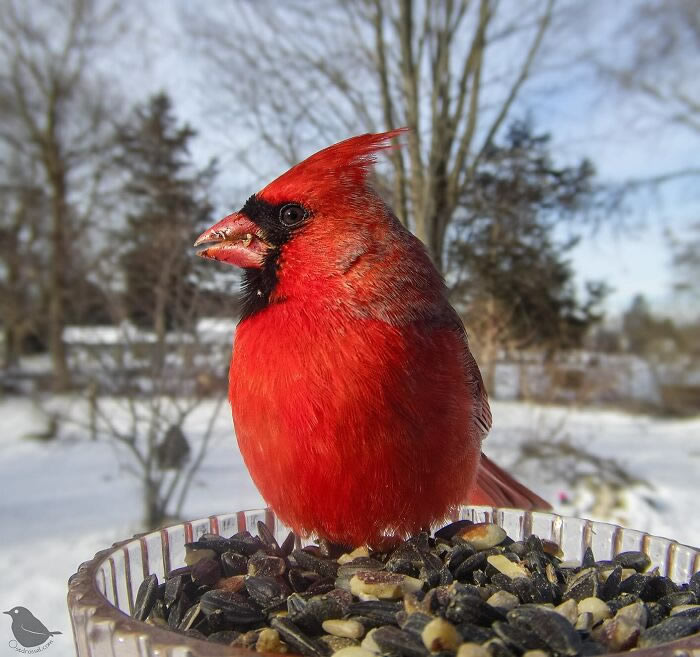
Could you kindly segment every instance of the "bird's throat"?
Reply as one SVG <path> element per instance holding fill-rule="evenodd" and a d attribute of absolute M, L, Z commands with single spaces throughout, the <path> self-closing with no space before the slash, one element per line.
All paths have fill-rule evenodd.
<path fill-rule="evenodd" d="M 255 268 L 245 269 L 241 287 L 242 300 L 240 322 L 256 313 L 265 309 L 270 303 L 270 299 L 278 281 L 277 273 L 279 261 L 279 248 L 273 248 L 265 255 L 262 268 Z"/>

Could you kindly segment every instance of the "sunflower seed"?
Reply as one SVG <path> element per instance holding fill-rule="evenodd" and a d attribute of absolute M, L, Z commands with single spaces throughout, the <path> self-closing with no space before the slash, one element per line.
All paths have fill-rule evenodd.
<path fill-rule="evenodd" d="M 618 596 L 620 592 L 620 587 L 622 576 L 622 566 L 617 566 L 610 571 L 600 591 L 600 597 L 604 600 L 609 600 Z"/>
<path fill-rule="evenodd" d="M 315 555 L 308 548 L 294 550 L 290 555 L 302 569 L 314 571 L 324 578 L 337 577 L 338 566 L 337 562 L 329 559 L 325 559 Z"/>
<path fill-rule="evenodd" d="M 212 588 L 220 589 L 232 592 L 239 592 L 244 588 L 246 576 L 244 575 L 236 575 L 228 577 L 222 577 L 216 582 Z"/>
<path fill-rule="evenodd" d="M 349 619 L 345 620 L 337 619 L 330 619 L 323 621 L 322 626 L 324 631 L 335 636 L 356 639 L 360 639 L 365 633 L 365 629 L 363 625 L 355 620 Z"/>
<path fill-rule="evenodd" d="M 662 597 L 657 601 L 668 610 L 680 605 L 694 604 L 698 601 L 696 595 L 691 591 L 682 591 L 680 592 L 672 593 Z"/>
<path fill-rule="evenodd" d="M 164 595 L 164 601 L 167 606 L 171 606 L 181 594 L 183 590 L 185 581 L 185 576 L 181 575 L 177 575 L 166 580 Z"/>
<path fill-rule="evenodd" d="M 197 586 L 211 586 L 217 582 L 221 576 L 221 568 L 218 560 L 206 558 L 202 558 L 192 565 L 191 572 L 191 578 L 193 583 Z"/>
<path fill-rule="evenodd" d="M 700 605 L 694 604 L 690 604 L 686 605 L 679 605 L 673 608 L 670 613 L 671 616 L 679 616 L 695 618 L 700 618 Z"/>
<path fill-rule="evenodd" d="M 581 647 L 581 639 L 568 620 L 556 612 L 533 606 L 522 606 L 509 611 L 507 615 L 508 622 L 532 633 L 547 645 L 550 651 L 563 655 L 572 656 L 577 654 Z"/>
<path fill-rule="evenodd" d="M 655 626 L 647 629 L 642 632 L 638 642 L 638 647 L 643 648 L 654 646 L 681 638 L 695 633 L 700 631 L 700 618 L 696 618 L 680 616 L 673 616 L 662 621 Z"/>
<path fill-rule="evenodd" d="M 421 638 L 424 646 L 432 652 L 437 652 L 445 650 L 450 651 L 454 651 L 461 642 L 461 638 L 454 625 L 439 617 L 432 620 L 426 624 L 421 634 Z"/>
<path fill-rule="evenodd" d="M 337 570 L 337 577 L 350 578 L 358 572 L 373 570 L 392 570 L 390 560 L 385 564 L 380 561 L 367 557 L 361 556 L 355 558 L 350 562 L 339 566 Z"/>
<path fill-rule="evenodd" d="M 382 599 L 396 599 L 401 598 L 405 592 L 414 592 L 421 589 L 423 585 L 422 581 L 405 575 L 383 571 L 376 570 L 372 571 L 358 571 L 350 580 L 350 590 L 354 595 L 367 594 Z"/>
<path fill-rule="evenodd" d="M 530 573 L 521 565 L 510 560 L 504 555 L 492 555 L 487 557 L 487 562 L 492 566 L 505 575 L 513 579 L 520 577 L 530 577 Z"/>
<path fill-rule="evenodd" d="M 250 556 L 259 550 L 264 549 L 265 545 L 259 538 L 253 536 L 246 530 L 235 534 L 227 539 L 231 550 L 247 556 Z"/>
<path fill-rule="evenodd" d="M 368 650 L 362 647 L 358 646 L 350 646 L 334 652 L 334 657 L 374 657 L 377 653 Z"/>
<path fill-rule="evenodd" d="M 505 616 L 497 609 L 488 604 L 479 597 L 472 594 L 468 591 L 461 592 L 461 589 L 455 589 L 444 613 L 445 617 L 453 623 L 458 624 L 467 622 L 477 625 L 483 625 L 487 626 L 498 620 L 504 620 Z"/>
<path fill-rule="evenodd" d="M 522 628 L 517 625 L 501 621 L 498 621 L 493 624 L 493 629 L 498 637 L 508 646 L 513 648 L 519 653 L 529 650 L 543 650 L 548 648 L 548 644 L 546 643 L 536 635 Z"/>
<path fill-rule="evenodd" d="M 599 598 L 593 597 L 589 597 L 578 602 L 577 608 L 579 614 L 586 613 L 591 613 L 593 626 L 612 616 L 610 609 L 606 603 Z"/>
<path fill-rule="evenodd" d="M 647 611 L 643 603 L 636 602 L 619 610 L 614 617 L 603 622 L 602 626 L 594 632 L 594 638 L 602 643 L 612 652 L 627 650 L 635 646 L 639 637 L 647 622 Z"/>
<path fill-rule="evenodd" d="M 505 530 L 501 527 L 497 525 L 489 523 L 477 523 L 459 530 L 455 535 L 471 544 L 474 549 L 479 550 L 483 550 L 493 547 L 502 543 L 507 536 Z"/>
<path fill-rule="evenodd" d="M 337 560 L 340 565 L 347 564 L 360 557 L 369 558 L 369 552 L 366 546 L 362 546 L 350 552 L 342 554 Z"/>
<path fill-rule="evenodd" d="M 506 591 L 501 590 L 496 592 L 487 599 L 486 602 L 493 607 L 504 613 L 516 607 L 520 604 L 518 597 Z"/>
<path fill-rule="evenodd" d="M 579 611 L 577 602 L 573 599 L 568 599 L 553 609 L 555 612 L 561 615 L 569 621 L 571 625 L 575 625 Z"/>
<path fill-rule="evenodd" d="M 287 564 L 283 558 L 276 556 L 271 556 L 261 553 L 257 553 L 248 559 L 247 574 L 263 577 L 274 577 L 282 575 L 286 572 Z"/>
<path fill-rule="evenodd" d="M 132 613 L 133 617 L 138 620 L 145 621 L 154 605 L 158 595 L 158 578 L 154 573 L 143 580 L 138 589 L 134 609 Z"/>
<path fill-rule="evenodd" d="M 577 574 L 571 579 L 563 593 L 562 597 L 564 601 L 570 598 L 574 599 L 578 601 L 590 597 L 597 597 L 599 586 L 599 575 L 597 569 L 593 568 L 589 568 L 582 571 Z"/>
<path fill-rule="evenodd" d="M 406 657 L 426 657 L 429 651 L 410 634 L 392 626 L 384 626 L 375 630 L 371 635 L 373 640 L 382 652 L 393 653 L 397 653 Z"/>
<path fill-rule="evenodd" d="M 612 560 L 615 565 L 619 565 L 625 568 L 631 568 L 638 572 L 642 572 L 648 568 L 651 563 L 649 556 L 642 552 L 636 551 L 627 551 L 615 555 Z"/>
<path fill-rule="evenodd" d="M 259 652 L 264 652 L 279 653 L 286 652 L 286 648 L 281 642 L 279 633 L 277 630 L 269 628 L 264 628 L 258 636 L 255 646 L 255 650 Z"/>
<path fill-rule="evenodd" d="M 341 650 L 350 647 L 360 647 L 360 643 L 358 640 L 345 637 L 340 637 L 329 634 L 324 634 L 319 637 L 319 641 L 326 645 L 332 653 L 336 653 Z"/>
<path fill-rule="evenodd" d="M 204 614 L 208 616 L 217 611 L 221 611 L 226 621 L 237 627 L 246 627 L 264 621 L 265 617 L 252 601 L 237 593 L 214 589 L 203 594 L 200 600 L 201 609 Z"/>
<path fill-rule="evenodd" d="M 327 646 L 323 643 L 310 637 L 291 621 L 286 618 L 276 617 L 271 620 L 271 625 L 273 629 L 277 630 L 282 639 L 292 648 L 309 657 L 325 657 L 330 652 Z"/>
<path fill-rule="evenodd" d="M 245 578 L 245 588 L 252 599 L 262 607 L 268 607 L 286 599 L 289 595 L 289 591 L 284 589 L 279 581 L 273 577 L 267 577 L 249 576 Z"/>
<path fill-rule="evenodd" d="M 225 645 L 231 645 L 238 637 L 241 633 L 231 630 L 222 630 L 211 634 L 205 638 L 209 641 L 217 643 L 221 643 Z"/>
<path fill-rule="evenodd" d="M 187 566 L 192 566 L 202 559 L 215 559 L 217 555 L 216 551 L 212 549 L 204 547 L 198 547 L 196 543 L 185 544 L 185 554 L 184 561 Z"/>
<path fill-rule="evenodd" d="M 455 578 L 461 581 L 469 579 L 474 570 L 483 568 L 487 562 L 487 555 L 483 552 L 478 552 L 464 559 L 454 572 Z"/>
<path fill-rule="evenodd" d="M 458 648 L 457 653 L 457 657 L 490 657 L 491 653 L 484 647 L 478 643 L 468 642 L 461 644 Z"/>
<path fill-rule="evenodd" d="M 503 641 L 497 637 L 487 641 L 484 645 L 488 650 L 491 656 L 492 657 L 515 657 L 515 653 L 509 649 Z"/>
<path fill-rule="evenodd" d="M 168 614 L 168 625 L 173 629 L 177 629 L 180 625 L 188 610 L 193 604 L 186 594 L 183 593 L 171 607 Z"/>
<path fill-rule="evenodd" d="M 441 538 L 450 540 L 462 530 L 474 524 L 471 520 L 464 519 L 456 521 L 444 526 L 435 532 L 434 536 L 437 538 Z"/>

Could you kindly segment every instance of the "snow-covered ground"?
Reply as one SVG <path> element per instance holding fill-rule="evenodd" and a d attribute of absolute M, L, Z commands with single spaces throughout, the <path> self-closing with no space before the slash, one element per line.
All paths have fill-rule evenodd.
<path fill-rule="evenodd" d="M 44 428 L 46 418 L 25 398 L 0 399 L 0 478 L 4 490 L 0 502 L 2 516 L 0 612 L 19 605 L 27 607 L 52 630 L 61 631 L 48 650 L 55 657 L 75 654 L 65 600 L 68 577 L 98 550 L 139 530 L 140 500 L 138 485 L 111 444 L 87 439 L 75 429 L 65 428 L 58 439 L 45 444 L 25 437 Z M 529 460 L 512 469 L 527 484 L 552 501 L 559 512 L 611 521 L 675 539 L 687 544 L 700 545 L 700 418 L 689 420 L 667 420 L 615 412 L 547 407 L 511 402 L 493 402 L 494 428 L 484 446 L 487 454 L 506 467 L 514 465 L 529 439 L 547 439 L 550 453 L 563 450 L 571 455 L 569 461 L 558 459 L 556 468 Z M 259 506 L 263 502 L 250 480 L 235 445 L 228 408 L 224 406 L 216 422 L 213 441 L 183 512 L 189 518 Z M 602 486 L 596 475 L 586 476 L 589 454 L 604 459 L 603 466 L 614 473 L 613 462 L 641 482 L 618 491 L 612 486 Z M 205 423 L 211 409 L 203 408 L 191 418 L 190 432 Z M 0 645 L 11 639 L 9 617 L 0 628 Z M 8 647 L 2 654 L 15 654 Z"/>

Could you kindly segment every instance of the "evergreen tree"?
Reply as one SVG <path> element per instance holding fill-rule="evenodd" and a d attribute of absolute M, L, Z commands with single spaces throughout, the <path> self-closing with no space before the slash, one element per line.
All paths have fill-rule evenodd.
<path fill-rule="evenodd" d="M 485 154 L 472 184 L 464 195 L 450 254 L 449 279 L 452 283 L 453 299 L 467 317 L 467 324 L 482 347 L 482 358 L 491 362 L 497 348 L 540 346 L 548 351 L 579 345 L 588 327 L 600 318 L 596 307 L 606 294 L 606 286 L 601 283 L 587 283 L 588 299 L 582 300 L 576 295 L 572 269 L 565 256 L 578 243 L 575 237 L 557 239 L 557 234 L 566 234 L 564 224 L 581 213 L 582 209 L 594 200 L 593 166 L 585 160 L 576 166 L 556 168 L 549 157 L 549 135 L 535 135 L 527 122 L 518 122 L 511 126 L 502 145 L 494 145 Z"/>
<path fill-rule="evenodd" d="M 178 125 L 170 99 L 166 94 L 160 93 L 151 98 L 146 105 L 136 108 L 130 121 L 118 129 L 117 138 L 119 149 L 118 163 L 126 175 L 123 191 L 129 205 L 125 229 L 120 237 L 126 246 L 121 258 L 126 290 L 125 301 L 128 317 L 138 325 L 150 328 L 160 337 L 169 329 L 187 327 L 194 319 L 193 304 L 198 297 L 197 280 L 198 259 L 193 257 L 191 245 L 199 230 L 212 222 L 209 190 L 216 172 L 214 161 L 202 169 L 197 169 L 192 162 L 189 146 L 196 133 L 189 125 Z"/>
<path fill-rule="evenodd" d="M 681 346 L 682 341 L 678 332 L 671 319 L 654 316 L 646 297 L 638 293 L 632 300 L 630 307 L 623 315 L 623 331 L 626 337 L 628 349 L 632 353 L 643 356 L 649 356 L 654 350 L 658 350 L 659 344 L 667 341 L 677 347 Z"/>
<path fill-rule="evenodd" d="M 672 264 L 676 280 L 674 287 L 676 291 L 686 296 L 691 300 L 700 300 L 700 221 L 696 221 L 679 237 L 671 234 Z"/>

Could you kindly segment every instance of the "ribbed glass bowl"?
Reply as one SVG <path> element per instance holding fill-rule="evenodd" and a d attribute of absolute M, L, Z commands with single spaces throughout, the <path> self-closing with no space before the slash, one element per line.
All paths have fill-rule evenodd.
<path fill-rule="evenodd" d="M 258 653 L 192 638 L 135 620 L 130 617 L 140 584 L 150 574 L 156 574 L 161 583 L 169 571 L 184 566 L 185 545 L 207 532 L 227 537 L 246 528 L 255 534 L 258 521 L 263 520 L 272 530 L 280 543 L 287 535 L 289 530 L 279 523 L 271 511 L 258 509 L 214 516 L 183 523 L 117 543 L 110 548 L 97 553 L 92 560 L 82 564 L 69 581 L 68 602 L 78 657 L 222 657 L 226 655 L 250 656 Z M 485 507 L 464 506 L 460 509 L 459 517 L 479 522 L 493 522 L 503 527 L 513 540 L 521 540 L 532 534 L 559 544 L 565 561 L 580 561 L 586 548 L 590 545 L 597 560 L 609 559 L 618 553 L 630 550 L 640 550 L 649 556 L 654 567 L 677 583 L 685 582 L 700 569 L 700 550 L 663 538 L 610 524 L 547 513 Z M 667 644 L 633 652 L 634 657 L 700 657 L 700 636 L 696 635 Z"/>

